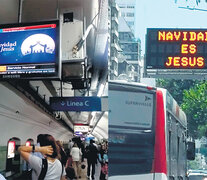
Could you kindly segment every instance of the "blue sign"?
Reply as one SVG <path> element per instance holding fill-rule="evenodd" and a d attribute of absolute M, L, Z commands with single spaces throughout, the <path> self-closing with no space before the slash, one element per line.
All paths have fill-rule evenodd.
<path fill-rule="evenodd" d="M 55 111 L 102 111 L 101 106 L 101 98 L 97 97 L 50 97 L 50 104 L 51 108 Z"/>

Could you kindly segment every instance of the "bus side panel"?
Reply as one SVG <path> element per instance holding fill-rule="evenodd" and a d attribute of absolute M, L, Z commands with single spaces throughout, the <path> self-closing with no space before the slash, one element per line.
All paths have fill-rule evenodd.
<path fill-rule="evenodd" d="M 177 168 L 178 170 L 177 163 L 177 151 L 178 149 L 177 144 L 178 146 L 177 141 L 177 129 L 176 120 L 172 115 L 168 113 L 167 118 L 168 116 L 169 126 L 169 139 L 168 143 L 169 151 L 168 150 L 169 162 L 168 166 L 169 170 L 169 174 L 168 172 L 169 177 L 173 177 L 177 178 Z"/>
<path fill-rule="evenodd" d="M 186 130 L 176 119 L 170 112 L 167 112 L 167 120 L 168 124 L 166 133 L 168 134 L 168 175 L 169 177 L 173 177 L 179 179 L 186 179 L 186 171 L 187 167 L 186 158 L 186 136 L 185 134 Z"/>

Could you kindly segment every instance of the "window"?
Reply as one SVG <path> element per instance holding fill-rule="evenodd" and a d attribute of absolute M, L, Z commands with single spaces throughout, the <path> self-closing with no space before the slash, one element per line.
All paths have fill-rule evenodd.
<path fill-rule="evenodd" d="M 123 11 L 121 14 L 122 17 L 125 17 L 125 13 Z"/>
<path fill-rule="evenodd" d="M 127 21 L 127 22 L 129 26 L 133 26 L 134 24 L 134 22 L 132 21 Z"/>
<path fill-rule="evenodd" d="M 127 13 L 127 17 L 134 17 L 134 13 Z"/>
<path fill-rule="evenodd" d="M 125 8 L 127 6 L 123 5 L 120 5 L 119 8 Z"/>
<path fill-rule="evenodd" d="M 126 59 L 132 59 L 131 55 L 126 55 Z"/>
<path fill-rule="evenodd" d="M 125 39 L 129 38 L 128 34 L 124 34 L 124 39 Z"/>
<path fill-rule="evenodd" d="M 127 8 L 135 8 L 135 6 L 133 5 L 128 5 Z"/>
<path fill-rule="evenodd" d="M 123 50 L 125 46 L 123 45 L 121 45 L 121 47 Z"/>

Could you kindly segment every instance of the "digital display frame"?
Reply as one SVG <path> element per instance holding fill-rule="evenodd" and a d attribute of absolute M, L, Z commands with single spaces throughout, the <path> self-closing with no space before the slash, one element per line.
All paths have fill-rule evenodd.
<path fill-rule="evenodd" d="M 158 77 L 162 77 L 159 75 L 163 75 L 171 77 L 174 75 L 176 75 L 172 77 L 193 77 L 192 74 L 196 77 L 203 76 L 207 76 L 207 29 L 199 29 L 191 28 L 193 29 L 171 28 L 147 28 L 146 42 L 145 65 L 145 74 Z"/>
<path fill-rule="evenodd" d="M 61 67 L 59 54 L 60 50 L 60 29 L 59 20 L 53 20 L 49 21 L 45 21 L 26 23 L 10 24 L 6 24 L 0 25 L 0 79 L 32 79 L 36 80 L 41 79 L 60 79 L 61 75 L 60 67 Z"/>

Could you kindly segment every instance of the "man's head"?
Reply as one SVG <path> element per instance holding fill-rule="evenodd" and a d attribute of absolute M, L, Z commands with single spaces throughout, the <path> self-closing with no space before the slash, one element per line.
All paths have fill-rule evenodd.
<path fill-rule="evenodd" d="M 90 139 L 90 144 L 93 144 L 95 141 L 92 139 Z"/>

